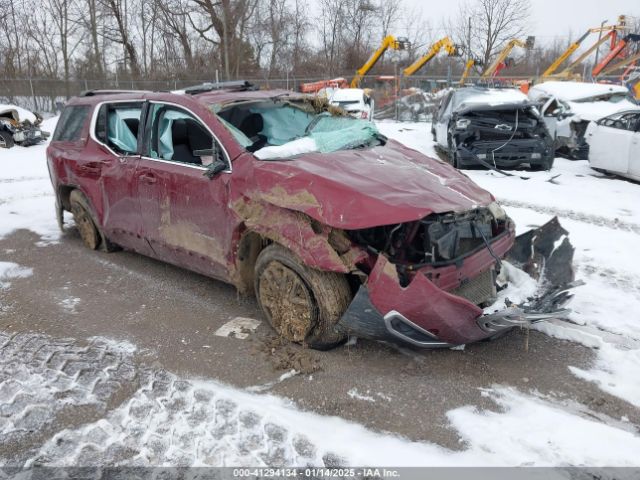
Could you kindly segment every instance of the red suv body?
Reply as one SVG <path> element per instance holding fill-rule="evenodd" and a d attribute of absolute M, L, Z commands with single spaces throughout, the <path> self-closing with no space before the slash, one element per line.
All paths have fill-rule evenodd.
<path fill-rule="evenodd" d="M 282 336 L 320 348 L 334 344 L 350 333 L 363 337 L 400 341 L 426 347 L 449 346 L 473 342 L 496 334 L 496 328 L 487 328 L 482 307 L 495 298 L 495 278 L 500 260 L 514 244 L 514 226 L 491 195 L 452 167 L 375 133 L 362 142 L 343 145 L 337 149 L 296 154 L 287 140 L 330 142 L 361 126 L 353 123 L 331 131 L 332 122 L 359 122 L 321 112 L 324 107 L 288 91 L 206 90 L 191 93 L 115 92 L 90 94 L 71 99 L 62 115 L 46 154 L 56 195 L 59 221 L 63 210 L 72 211 L 84 241 L 92 248 L 119 246 L 234 284 L 240 292 L 255 292 L 267 318 Z M 261 148 L 285 148 L 280 159 L 258 159 Z M 322 122 L 327 123 L 322 132 L 314 132 Z"/>

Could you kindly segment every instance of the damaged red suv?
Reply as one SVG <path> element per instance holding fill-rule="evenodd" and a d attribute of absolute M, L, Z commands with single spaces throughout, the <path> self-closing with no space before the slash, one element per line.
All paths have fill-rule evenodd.
<path fill-rule="evenodd" d="M 58 219 L 62 228 L 64 210 L 71 212 L 84 243 L 91 249 L 111 250 L 120 246 L 233 284 L 242 293 L 254 293 L 267 319 L 281 337 L 316 348 L 327 348 L 343 341 L 348 335 L 434 347 L 460 345 L 491 337 L 523 322 L 560 315 L 564 297 L 546 298 L 542 310 L 506 304 L 503 309 L 489 307 L 498 297 L 503 259 L 514 245 L 514 225 L 490 194 L 448 165 L 382 136 L 373 123 L 354 119 L 321 100 L 285 91 L 258 91 L 246 82 L 207 84 L 174 93 L 137 91 L 91 91 L 71 100 L 63 111 L 47 153 L 50 175 L 56 194 Z M 519 264 L 530 266 L 562 251 L 572 252 L 568 240 L 532 246 L 533 236 L 519 254 Z M 568 279 L 553 279 L 553 287 L 566 284 Z M 561 227 L 550 227 L 558 241 Z"/>

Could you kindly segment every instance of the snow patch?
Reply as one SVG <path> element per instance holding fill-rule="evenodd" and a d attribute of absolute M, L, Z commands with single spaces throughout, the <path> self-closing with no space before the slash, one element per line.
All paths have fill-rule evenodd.
<path fill-rule="evenodd" d="M 493 460 L 499 459 L 504 465 L 537 466 L 569 465 L 578 466 L 637 466 L 637 453 L 640 448 L 640 438 L 631 432 L 583 417 L 541 398 L 525 395 L 507 387 L 496 387 L 487 394 L 502 408 L 504 412 L 479 411 L 473 407 L 463 407 L 450 411 L 447 415 L 453 426 L 457 429 L 473 451 L 484 452 Z"/>
<path fill-rule="evenodd" d="M 236 317 L 235 318 L 224 324 L 213 333 L 217 336 L 224 337 L 232 336 L 239 339 L 244 339 L 248 338 L 249 334 L 254 332 L 260 324 L 261 322 L 258 320 L 250 318 Z"/>
<path fill-rule="evenodd" d="M 502 267 L 501 276 L 506 276 L 507 286 L 499 292 L 495 302 L 484 309 L 484 313 L 492 313 L 496 311 L 507 307 L 507 300 L 512 303 L 517 305 L 525 302 L 530 298 L 534 296 L 538 288 L 538 282 L 522 270 L 505 261 L 502 261 Z"/>
<path fill-rule="evenodd" d="M 355 399 L 374 403 L 376 402 L 375 398 L 369 395 L 369 390 L 367 390 L 366 394 L 359 393 L 357 389 L 355 388 L 351 388 L 347 393 L 350 397 Z"/>
<path fill-rule="evenodd" d="M 26 278 L 32 276 L 33 272 L 32 268 L 23 267 L 15 263 L 11 262 L 0 261 L 0 289 L 5 289 L 10 287 L 11 283 L 6 280 L 21 278 Z"/>

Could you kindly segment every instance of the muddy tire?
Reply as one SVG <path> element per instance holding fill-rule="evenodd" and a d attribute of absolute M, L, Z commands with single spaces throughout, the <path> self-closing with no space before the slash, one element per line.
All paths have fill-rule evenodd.
<path fill-rule="evenodd" d="M 272 244 L 265 248 L 257 258 L 255 269 L 254 284 L 256 297 L 263 312 L 276 332 L 289 341 L 303 344 L 315 349 L 326 350 L 342 343 L 347 337 L 333 328 L 347 308 L 351 300 L 351 292 L 346 276 L 337 273 L 319 271 L 306 266 L 291 252 L 280 245 Z"/>
<path fill-rule="evenodd" d="M 6 148 L 8 149 L 13 147 L 15 143 L 12 134 L 6 131 L 0 131 L 0 148 Z"/>
<path fill-rule="evenodd" d="M 69 199 L 71 210 L 76 226 L 85 246 L 95 251 L 99 246 L 101 241 L 101 237 L 97 227 L 94 222 L 87 202 L 83 194 L 78 190 L 73 190 L 70 195 Z"/>

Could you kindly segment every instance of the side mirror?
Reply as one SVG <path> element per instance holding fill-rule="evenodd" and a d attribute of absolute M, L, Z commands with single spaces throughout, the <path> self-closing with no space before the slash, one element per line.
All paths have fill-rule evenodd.
<path fill-rule="evenodd" d="M 203 175 L 211 179 L 223 171 L 227 169 L 227 165 L 225 161 L 222 161 L 218 159 L 215 159 L 214 162 L 207 166 L 207 170 L 205 171 Z"/>
<path fill-rule="evenodd" d="M 207 169 L 203 175 L 209 178 L 213 178 L 219 173 L 227 169 L 228 165 L 223 152 L 214 140 L 211 149 L 194 150 L 193 155 L 195 156 L 204 157 L 208 157 L 212 158 L 212 162 L 207 165 Z"/>

